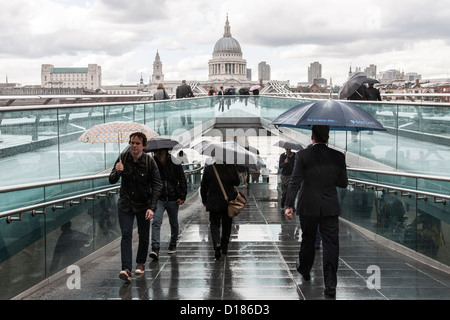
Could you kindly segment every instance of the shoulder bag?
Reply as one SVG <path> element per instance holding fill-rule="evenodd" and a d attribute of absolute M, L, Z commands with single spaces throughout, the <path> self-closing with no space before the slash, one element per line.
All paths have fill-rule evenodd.
<path fill-rule="evenodd" d="M 229 201 L 227 195 L 225 191 L 219 175 L 215 166 L 215 164 L 212 164 L 213 168 L 222 191 L 225 199 L 228 204 L 228 213 L 229 217 L 234 217 L 236 216 L 243 210 L 245 206 L 247 201 L 245 195 L 235 187 L 237 194 L 236 198 L 233 200 Z"/>

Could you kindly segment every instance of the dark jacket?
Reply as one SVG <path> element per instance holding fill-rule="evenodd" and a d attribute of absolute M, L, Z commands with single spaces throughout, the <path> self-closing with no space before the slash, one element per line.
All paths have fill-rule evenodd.
<path fill-rule="evenodd" d="M 367 100 L 376 101 L 382 101 L 381 97 L 380 92 L 377 88 L 375 88 L 372 86 L 370 86 L 367 90 Z"/>
<path fill-rule="evenodd" d="M 213 168 L 213 165 L 207 165 L 204 170 L 201 182 L 200 195 L 201 193 L 202 203 L 206 205 L 206 210 L 209 211 L 213 210 L 216 211 L 227 211 L 228 204 L 226 202 Z M 240 178 L 235 165 L 233 164 L 215 164 L 226 193 L 229 200 L 234 200 L 238 194 L 233 187 L 240 185 Z"/>
<path fill-rule="evenodd" d="M 157 201 L 161 193 L 162 185 L 158 168 L 156 162 L 148 154 L 143 153 L 136 163 L 133 160 L 131 153 L 128 152 L 121 156 L 124 169 L 120 174 L 116 171 L 115 166 L 119 159 L 117 159 L 108 179 L 111 184 L 117 183 L 122 176 L 119 201 L 117 206 L 123 210 L 133 210 L 133 212 L 150 209 L 155 211 L 157 206 Z"/>
<path fill-rule="evenodd" d="M 176 97 L 177 99 L 182 98 L 194 97 L 193 91 L 192 90 L 190 86 L 186 84 L 181 84 L 183 85 L 178 86 L 176 90 Z"/>
<path fill-rule="evenodd" d="M 166 201 L 175 201 L 179 199 L 186 200 L 187 192 L 187 182 L 183 168 L 181 164 L 175 164 L 173 163 L 170 155 L 168 155 L 166 164 L 162 165 L 157 157 L 155 157 L 155 161 L 158 167 L 162 183 L 162 188 L 159 200 Z"/>
<path fill-rule="evenodd" d="M 295 153 L 292 152 L 291 156 L 289 158 L 289 162 L 287 163 L 285 163 L 285 159 L 288 157 L 286 153 L 281 154 L 279 160 L 279 170 L 281 175 L 291 175 L 294 167 L 295 159 Z"/>
<path fill-rule="evenodd" d="M 367 100 L 367 88 L 364 84 L 360 86 L 351 96 L 346 99 L 348 100 Z"/>
<path fill-rule="evenodd" d="M 300 189 L 297 206 L 297 213 L 300 215 L 317 216 L 315 217 L 340 215 L 341 212 L 336 187 L 346 188 L 348 184 L 348 179 L 344 154 L 336 150 L 330 148 L 325 144 L 316 144 L 311 147 L 301 150 L 296 153 L 294 170 L 291 176 L 285 203 L 287 207 L 293 207 L 297 194 Z"/>

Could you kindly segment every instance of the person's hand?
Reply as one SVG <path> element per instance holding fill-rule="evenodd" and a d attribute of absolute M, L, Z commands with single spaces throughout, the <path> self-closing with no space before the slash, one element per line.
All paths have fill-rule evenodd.
<path fill-rule="evenodd" d="M 147 209 L 145 216 L 145 220 L 151 220 L 153 218 L 154 214 L 153 210 L 149 209 Z"/>
<path fill-rule="evenodd" d="M 180 205 L 184 204 L 185 201 L 181 199 L 177 199 L 177 204 Z"/>
<path fill-rule="evenodd" d="M 124 166 L 122 162 L 121 161 L 120 159 L 119 161 L 116 165 L 115 168 L 118 173 L 122 172 L 124 170 Z"/>
<path fill-rule="evenodd" d="M 291 208 L 287 207 L 285 211 L 285 215 L 287 219 L 291 220 L 292 219 L 293 209 L 294 208 Z"/>

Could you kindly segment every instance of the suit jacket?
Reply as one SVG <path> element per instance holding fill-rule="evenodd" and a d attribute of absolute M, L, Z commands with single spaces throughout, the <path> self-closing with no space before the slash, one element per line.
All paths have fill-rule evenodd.
<path fill-rule="evenodd" d="M 316 144 L 311 147 L 302 150 L 296 153 L 294 169 L 290 181 L 286 197 L 286 207 L 293 207 L 298 192 L 300 189 L 297 205 L 297 212 L 299 215 L 320 216 L 320 215 L 327 216 L 340 215 L 341 212 L 336 187 L 346 188 L 348 184 L 348 179 L 344 154 L 336 150 L 330 148 L 324 144 Z"/>
<path fill-rule="evenodd" d="M 176 90 L 176 97 L 177 99 L 182 98 L 194 97 L 193 91 L 192 90 L 190 86 L 186 84 L 181 84 L 183 85 L 178 86 Z"/>

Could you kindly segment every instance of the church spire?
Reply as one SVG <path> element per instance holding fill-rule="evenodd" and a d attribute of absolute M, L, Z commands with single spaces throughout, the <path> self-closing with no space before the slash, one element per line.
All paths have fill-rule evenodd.
<path fill-rule="evenodd" d="M 223 37 L 231 37 L 231 32 L 228 18 L 228 14 L 227 13 L 226 21 L 224 29 L 224 33 Z"/>

